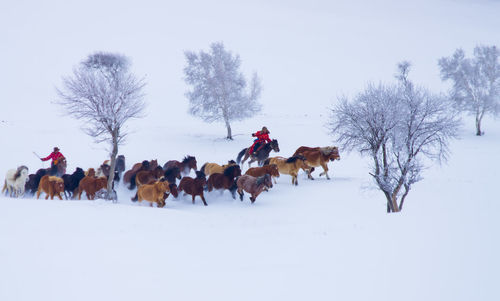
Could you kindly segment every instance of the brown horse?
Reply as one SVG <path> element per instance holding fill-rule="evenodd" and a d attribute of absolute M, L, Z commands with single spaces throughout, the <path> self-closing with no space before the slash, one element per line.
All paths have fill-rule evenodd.
<path fill-rule="evenodd" d="M 243 190 L 251 194 L 250 199 L 252 204 L 254 203 L 258 195 L 267 188 L 272 188 L 272 182 L 271 177 L 268 173 L 260 177 L 255 177 L 248 175 L 244 175 L 238 178 L 237 183 L 237 191 L 240 196 L 240 200 L 243 201 L 243 194 L 244 196 Z"/>
<path fill-rule="evenodd" d="M 179 193 L 183 191 L 187 194 L 192 195 L 192 203 L 195 204 L 195 196 L 199 195 L 202 200 L 204 205 L 207 206 L 203 193 L 205 185 L 207 184 L 206 177 L 204 173 L 200 171 L 196 171 L 197 177 L 194 179 L 188 176 L 182 178 L 179 184 L 178 189 Z"/>
<path fill-rule="evenodd" d="M 176 160 L 172 160 L 168 161 L 164 164 L 163 168 L 165 171 L 173 167 L 178 167 L 183 175 L 185 175 L 189 174 L 191 169 L 192 169 L 197 172 L 197 162 L 195 156 L 191 156 L 187 155 L 182 161 L 182 162 Z"/>
<path fill-rule="evenodd" d="M 136 194 L 132 199 L 132 201 L 137 201 L 142 202 L 143 199 L 149 202 L 151 207 L 153 206 L 153 203 L 157 203 L 157 207 L 161 208 L 165 206 L 165 201 L 168 196 L 169 188 L 169 183 L 166 181 L 157 181 L 151 184 L 146 184 L 138 186 L 138 190 Z"/>
<path fill-rule="evenodd" d="M 78 199 L 81 200 L 81 194 L 82 194 L 84 190 L 89 201 L 90 200 L 94 200 L 97 192 L 102 189 L 106 189 L 107 187 L 107 178 L 105 177 L 99 177 L 85 176 L 80 182 L 78 188 Z"/>
<path fill-rule="evenodd" d="M 216 163 L 206 163 L 202 166 L 200 170 L 205 173 L 206 176 L 210 176 L 211 174 L 218 173 L 223 173 L 224 169 L 232 165 L 237 165 L 237 163 L 233 160 L 229 160 L 227 164 L 222 165 L 222 166 Z"/>
<path fill-rule="evenodd" d="M 131 183 L 131 180 L 134 175 L 138 172 L 142 170 L 151 170 L 155 169 L 158 165 L 157 160 L 153 160 L 149 161 L 145 160 L 140 163 L 138 163 L 134 164 L 132 168 L 126 172 L 125 173 L 123 177 L 123 182 L 126 184 Z M 136 186 L 133 187 L 129 189 L 132 189 Z"/>
<path fill-rule="evenodd" d="M 215 173 L 210 176 L 207 181 L 208 191 L 210 192 L 214 189 L 228 189 L 231 193 L 234 200 L 235 198 L 235 194 L 237 187 L 235 178 L 241 175 L 241 170 L 239 165 L 233 165 L 226 168 L 223 173 Z"/>
<path fill-rule="evenodd" d="M 61 195 L 64 191 L 64 183 L 63 179 L 55 176 L 44 175 L 40 180 L 39 185 L 37 192 L 37 199 L 39 199 L 39 197 L 42 191 L 46 193 L 46 199 L 45 197 L 46 201 L 50 195 L 51 200 L 53 200 L 54 196 L 56 196 L 61 200 L 62 200 L 62 196 Z"/>
<path fill-rule="evenodd" d="M 258 161 L 258 165 L 261 166 L 263 165 L 265 160 L 269 157 L 269 154 L 272 150 L 276 152 L 280 152 L 278 141 L 274 138 L 270 143 L 266 143 L 264 146 L 260 147 L 250 155 L 249 152 L 249 148 L 244 149 L 238 154 L 236 162 L 243 165 L 243 164 L 250 156 L 250 161 L 248 162 L 249 168 L 253 162 Z"/>
<path fill-rule="evenodd" d="M 277 165 L 280 174 L 287 174 L 292 176 L 292 185 L 298 185 L 298 173 L 301 168 L 305 170 L 309 170 L 310 168 L 306 163 L 304 157 L 300 156 L 293 156 L 289 158 L 277 157 L 273 157 L 266 160 L 264 164 L 273 164 Z M 274 179 L 274 180 L 276 184 L 276 179 Z"/>
<path fill-rule="evenodd" d="M 311 167 L 315 167 L 320 166 L 323 168 L 324 172 L 320 173 L 320 176 L 325 175 L 327 179 L 330 179 L 328 172 L 328 167 L 327 165 L 329 161 L 340 160 L 340 156 L 337 147 L 332 147 L 329 149 L 320 148 L 317 150 L 303 150 L 299 153 L 306 159 L 306 164 Z M 314 180 L 311 174 L 312 170 L 308 172 L 308 177 L 313 180 Z"/>
<path fill-rule="evenodd" d="M 305 151 L 316 151 L 321 150 L 323 153 L 328 154 L 329 154 L 335 151 L 338 153 L 338 148 L 334 146 L 318 147 L 314 147 L 300 146 L 295 152 L 293 155 L 296 156 L 296 155 L 300 155 Z"/>
<path fill-rule="evenodd" d="M 278 167 L 276 164 L 268 164 L 270 165 L 265 165 L 261 167 L 257 167 L 249 168 L 245 173 L 246 175 L 250 175 L 254 177 L 259 177 L 268 174 L 272 177 L 279 177 L 280 175 Z"/>
<path fill-rule="evenodd" d="M 138 172 L 135 176 L 135 183 L 138 187 L 145 184 L 149 183 L 152 181 L 156 181 L 162 177 L 164 173 L 162 167 L 158 166 L 153 170 L 149 171 L 149 170 L 145 171 L 143 170 Z M 131 184 L 132 182 L 134 180 L 131 180 Z"/>

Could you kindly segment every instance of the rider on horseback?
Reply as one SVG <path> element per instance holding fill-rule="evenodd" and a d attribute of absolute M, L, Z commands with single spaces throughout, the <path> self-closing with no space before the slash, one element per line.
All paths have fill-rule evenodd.
<path fill-rule="evenodd" d="M 253 145 L 251 146 L 249 150 L 249 154 L 251 155 L 255 152 L 259 151 L 266 143 L 270 143 L 271 139 L 269 138 L 269 134 L 270 134 L 269 130 L 264 126 L 261 131 L 257 131 L 256 133 L 252 133 L 252 137 L 257 137 L 254 141 Z M 255 149 L 258 144 L 260 146 L 256 149 Z"/>
<path fill-rule="evenodd" d="M 42 161 L 46 161 L 52 158 L 51 167 L 57 165 L 61 159 L 65 159 L 64 155 L 60 152 L 58 147 L 54 147 L 53 152 L 48 156 L 44 158 L 41 158 Z"/>

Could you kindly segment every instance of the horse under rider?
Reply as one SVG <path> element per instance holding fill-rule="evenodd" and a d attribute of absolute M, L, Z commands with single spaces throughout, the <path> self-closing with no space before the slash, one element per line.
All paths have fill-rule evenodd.
<path fill-rule="evenodd" d="M 51 167 L 56 165 L 58 164 L 60 159 L 65 159 L 64 155 L 60 152 L 58 151 L 61 150 L 57 147 L 54 147 L 53 152 L 48 156 L 44 158 L 41 158 L 41 161 L 47 161 L 52 158 Z"/>
<path fill-rule="evenodd" d="M 255 152 L 259 151 L 266 143 L 270 143 L 271 139 L 269 138 L 269 134 L 270 134 L 269 130 L 264 126 L 261 131 L 257 131 L 256 133 L 252 133 L 252 137 L 257 137 L 254 141 L 253 145 L 251 146 L 249 150 L 249 154 L 251 155 Z M 256 145 L 260 146 L 256 149 L 255 150 Z"/>

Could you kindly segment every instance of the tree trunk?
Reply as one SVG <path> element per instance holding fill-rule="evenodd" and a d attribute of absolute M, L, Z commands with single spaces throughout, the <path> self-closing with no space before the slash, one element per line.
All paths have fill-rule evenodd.
<path fill-rule="evenodd" d="M 107 186 L 107 199 L 110 200 L 115 200 L 116 198 L 114 194 L 113 187 L 115 170 L 116 166 L 116 159 L 118 151 L 118 135 L 117 131 L 113 131 L 112 144 L 112 149 L 110 161 L 110 168 Z"/>
<path fill-rule="evenodd" d="M 232 135 L 231 127 L 229 121 L 227 120 L 225 120 L 225 122 L 227 130 L 227 137 L 225 137 L 229 140 L 233 140 Z"/>
<path fill-rule="evenodd" d="M 477 114 L 476 117 L 475 123 L 476 127 L 476 134 L 477 136 L 481 136 L 483 134 L 481 130 L 481 127 L 482 115 Z"/>

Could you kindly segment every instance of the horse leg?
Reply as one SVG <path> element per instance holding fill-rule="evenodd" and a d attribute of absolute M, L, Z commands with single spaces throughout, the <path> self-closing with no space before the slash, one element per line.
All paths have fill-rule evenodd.
<path fill-rule="evenodd" d="M 203 194 L 202 192 L 201 195 L 200 195 L 203 202 L 204 206 L 207 206 L 207 204 Z"/>
<path fill-rule="evenodd" d="M 61 192 L 57 193 L 57 197 L 58 196 L 61 201 L 62 199 L 62 197 L 60 193 Z"/>
<path fill-rule="evenodd" d="M 324 170 L 325 171 L 321 173 L 320 176 L 324 174 L 329 181 L 330 179 L 330 178 L 328 174 L 328 169 L 327 164 L 321 164 L 321 165 Z"/>
<path fill-rule="evenodd" d="M 195 194 L 193 194 L 192 197 L 192 204 L 195 204 Z"/>
<path fill-rule="evenodd" d="M 243 189 L 238 188 L 237 191 L 240 197 L 240 201 L 243 201 L 243 198 L 244 194 L 242 190 Z"/>
<path fill-rule="evenodd" d="M 256 195 L 255 197 L 254 193 L 252 193 L 250 199 L 252 204 L 253 203 L 254 203 L 256 199 Z"/>

